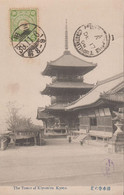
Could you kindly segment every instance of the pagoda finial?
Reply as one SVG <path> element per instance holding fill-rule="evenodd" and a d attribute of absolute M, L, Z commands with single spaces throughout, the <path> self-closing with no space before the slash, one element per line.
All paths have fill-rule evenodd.
<path fill-rule="evenodd" d="M 65 32 L 65 49 L 67 52 L 68 48 L 68 32 L 67 23 L 67 19 L 66 19 Z"/>

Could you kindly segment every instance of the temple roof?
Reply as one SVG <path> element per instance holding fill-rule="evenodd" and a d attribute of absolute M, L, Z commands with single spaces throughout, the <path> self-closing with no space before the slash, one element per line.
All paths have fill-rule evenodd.
<path fill-rule="evenodd" d="M 110 78 L 103 81 L 98 82 L 94 88 L 87 93 L 87 94 L 83 96 L 78 100 L 72 103 L 71 105 L 66 108 L 67 110 L 72 109 L 81 109 L 79 108 L 87 107 L 98 102 L 98 101 L 103 98 L 104 100 L 106 92 L 108 94 L 112 94 L 109 92 L 112 92 L 116 87 L 122 85 L 120 86 L 124 87 L 123 73 L 122 73 L 120 74 L 119 74 L 115 76 Z M 112 101 L 112 96 L 110 96 L 109 97 Z M 123 99 L 122 96 L 121 98 Z M 102 94 L 102 98 L 101 97 Z M 115 98 L 114 96 L 113 98 Z M 116 97 L 117 99 L 117 96 Z"/>
<path fill-rule="evenodd" d="M 97 65 L 98 64 L 94 64 L 90 62 L 87 62 L 71 54 L 70 51 L 65 51 L 62 56 L 57 59 L 53 61 L 48 62 L 46 67 L 44 71 L 41 73 L 44 75 L 51 76 L 55 76 L 56 74 L 57 73 L 62 71 L 66 71 L 70 72 L 71 69 L 72 72 L 76 70 L 75 74 L 76 73 L 79 74 L 83 74 L 83 75 L 95 68 Z"/>
<path fill-rule="evenodd" d="M 118 94 L 106 94 L 105 96 L 105 94 L 101 96 L 101 98 L 107 100 L 117 102 L 123 102 L 124 104 L 124 94 L 120 94 L 122 93 Z M 123 84 L 124 86 L 124 83 Z"/>
<path fill-rule="evenodd" d="M 123 93 L 124 95 L 124 83 L 122 83 L 124 82 L 120 83 L 106 93 L 107 94 L 115 94 L 118 95 L 115 93 Z"/>
<path fill-rule="evenodd" d="M 84 94 L 93 88 L 93 86 L 95 85 L 81 82 L 56 82 L 51 84 L 50 84 L 46 86 L 46 87 L 41 93 L 41 94 L 52 95 L 56 94 L 57 95 L 63 95 L 66 90 L 67 93 L 76 94 L 74 93 L 78 94 L 76 93 L 80 94 Z"/>

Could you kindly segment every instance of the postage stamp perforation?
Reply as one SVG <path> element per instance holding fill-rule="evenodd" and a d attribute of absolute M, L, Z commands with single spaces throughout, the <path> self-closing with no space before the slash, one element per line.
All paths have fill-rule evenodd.
<path fill-rule="evenodd" d="M 11 11 L 15 10 L 20 11 L 24 11 L 28 10 L 26 11 L 36 10 L 36 23 L 33 19 L 31 23 L 34 23 L 39 24 L 39 9 L 36 7 L 23 7 L 19 8 L 15 7 L 13 7 L 9 9 L 8 14 L 8 19 L 9 17 L 8 23 L 9 31 L 10 45 L 11 43 L 11 39 L 12 33 L 13 33 L 15 29 L 12 30 L 11 28 L 12 22 Z M 27 18 L 27 22 L 29 22 L 28 19 L 28 15 L 25 15 L 25 17 L 23 16 L 23 18 L 19 20 L 21 21 L 23 19 L 26 17 Z M 16 25 L 19 26 L 19 24 Z M 20 14 L 22 15 L 24 14 Z"/>

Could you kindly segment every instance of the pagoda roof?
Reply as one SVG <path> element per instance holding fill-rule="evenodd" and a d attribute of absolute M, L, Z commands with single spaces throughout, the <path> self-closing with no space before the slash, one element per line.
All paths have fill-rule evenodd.
<path fill-rule="evenodd" d="M 50 84 L 46 86 L 46 88 L 40 93 L 43 94 L 50 95 L 58 93 L 59 95 L 59 93 L 61 94 L 64 92 L 62 91 L 66 91 L 70 92 L 71 90 L 71 93 L 75 94 L 75 92 L 78 92 L 78 94 L 84 94 L 93 88 L 95 86 L 92 84 L 90 84 L 82 82 L 56 82 L 51 84 Z"/>
<path fill-rule="evenodd" d="M 112 90 L 114 93 L 115 88 L 116 88 L 121 85 L 123 88 L 124 86 L 123 73 L 122 73 L 110 78 L 103 81 L 98 82 L 94 88 L 87 93 L 87 94 L 83 96 L 78 100 L 74 102 L 69 106 L 65 109 L 68 110 L 75 109 L 79 109 L 93 106 L 99 104 L 97 103 L 103 101 L 101 100 L 107 98 L 106 94 L 109 94 L 108 98 L 113 101 L 115 100 L 122 101 L 122 99 L 124 103 L 124 96 L 120 95 L 119 100 L 117 97 L 117 95 L 112 97 Z M 116 92 L 117 94 L 117 89 Z M 120 88 L 119 89 L 120 91 Z"/>
<path fill-rule="evenodd" d="M 94 64 L 91 62 L 87 62 L 71 54 L 68 50 L 64 52 L 62 56 L 61 56 L 57 59 L 53 61 L 48 62 L 46 67 L 44 71 L 41 73 L 44 75 L 51 76 L 55 76 L 57 72 L 62 71 L 64 71 L 65 70 L 70 72 L 70 70 L 73 71 L 73 70 L 77 72 L 79 74 L 83 74 L 83 75 L 95 68 L 97 65 L 98 64 Z"/>
<path fill-rule="evenodd" d="M 68 82 L 62 82 L 56 81 L 58 82 L 52 83 L 49 85 L 48 86 L 52 88 L 93 88 L 94 85 L 92 84 L 90 84 L 82 82 L 70 82 L 72 81 Z"/>
<path fill-rule="evenodd" d="M 50 118 L 48 119 L 53 118 L 54 118 L 54 116 L 46 112 L 45 108 L 39 107 L 38 106 L 37 113 L 37 118 L 38 120 L 45 119 L 43 120 Z"/>
<path fill-rule="evenodd" d="M 68 103 L 57 103 L 53 104 L 45 108 L 47 111 L 52 110 L 56 110 L 65 111 L 66 106 L 67 108 Z"/>

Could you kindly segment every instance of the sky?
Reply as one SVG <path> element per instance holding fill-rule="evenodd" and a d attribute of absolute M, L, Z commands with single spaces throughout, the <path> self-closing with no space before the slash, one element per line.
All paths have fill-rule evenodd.
<path fill-rule="evenodd" d="M 121 0 L 75 0 L 37 0 L 33 1 L 29 0 L 0 0 L 0 7 L 1 28 L 0 35 L 0 74 L 1 72 L 0 81 L 0 131 L 7 130 L 6 122 L 7 114 L 7 105 L 8 101 L 15 101 L 17 105 L 22 106 L 21 114 L 31 118 L 34 123 L 43 125 L 41 121 L 36 120 L 37 110 L 38 106 L 43 107 L 50 104 L 50 98 L 46 96 L 41 96 L 40 92 L 45 88 L 46 84 L 50 82 L 50 78 L 41 76 L 41 72 L 45 69 L 47 62 L 54 60 L 61 56 L 64 51 L 65 37 L 65 20 L 68 19 L 68 35 L 69 49 L 72 54 L 83 60 L 90 62 L 97 63 L 97 67 L 92 71 L 87 74 L 84 78 L 85 82 L 94 83 L 112 76 L 123 71 L 123 20 L 122 9 L 123 5 Z M 9 9 L 13 8 L 38 8 L 38 24 L 45 32 L 47 39 L 46 49 L 38 57 L 30 59 L 28 57 L 27 59 L 20 56 L 14 51 L 10 39 L 10 24 Z M 114 35 L 114 41 L 111 40 L 110 45 L 103 53 L 96 57 L 92 58 L 85 57 L 78 53 L 74 47 L 73 42 L 73 36 L 78 27 L 84 24 L 88 24 L 90 23 L 101 26 L 105 31 L 111 35 Z"/>

